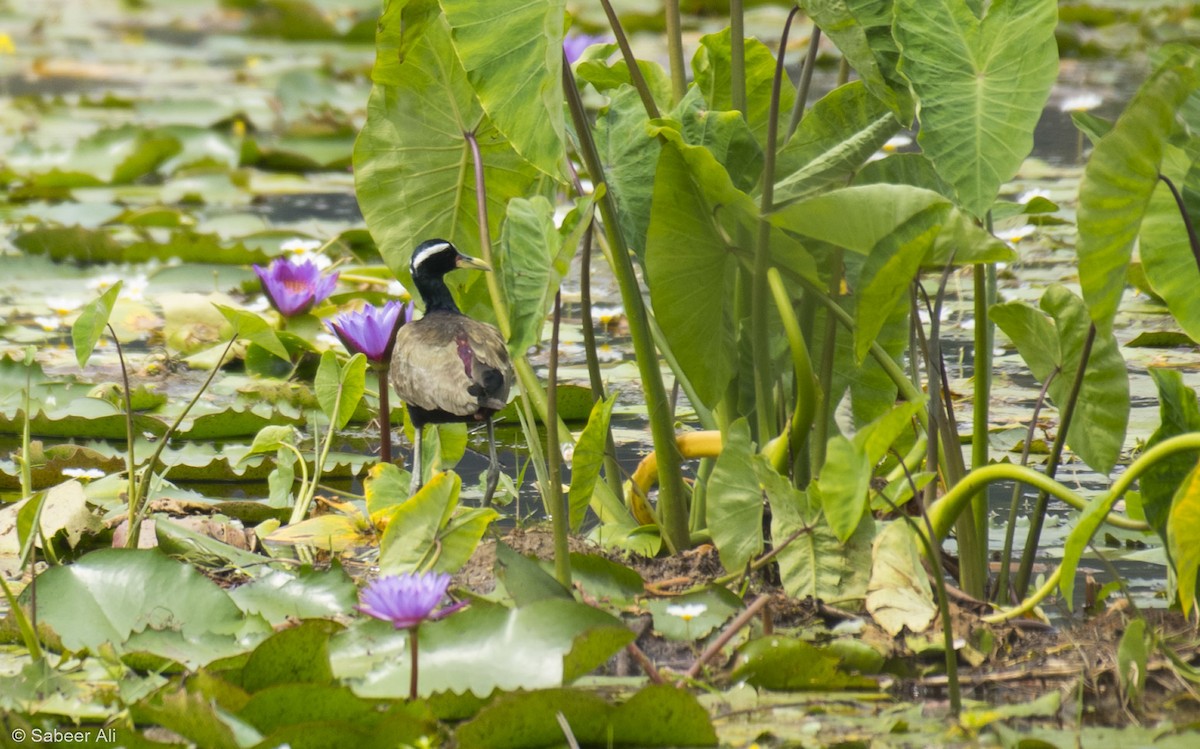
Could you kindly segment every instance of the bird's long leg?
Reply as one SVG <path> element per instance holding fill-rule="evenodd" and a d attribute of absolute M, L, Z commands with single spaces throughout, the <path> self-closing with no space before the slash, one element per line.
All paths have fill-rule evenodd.
<path fill-rule="evenodd" d="M 494 426 L 493 419 L 489 416 L 486 420 L 488 444 L 489 444 L 489 456 L 490 462 L 487 477 L 485 492 L 481 505 L 485 507 L 490 505 L 498 483 L 499 469 L 494 433 Z"/>
<path fill-rule="evenodd" d="M 418 426 L 414 424 L 414 446 L 413 457 L 412 480 L 410 488 L 410 494 L 415 494 L 422 487 L 422 444 L 423 426 Z"/>

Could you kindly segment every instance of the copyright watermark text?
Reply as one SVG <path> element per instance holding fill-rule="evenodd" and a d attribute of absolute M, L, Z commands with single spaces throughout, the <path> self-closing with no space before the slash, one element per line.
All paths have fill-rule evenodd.
<path fill-rule="evenodd" d="M 101 728 L 86 728 L 66 729 L 56 728 L 50 729 L 34 728 L 30 729 L 18 728 L 13 729 L 10 734 L 13 741 L 20 743 L 27 741 L 34 743 L 81 744 L 103 743 L 108 744 L 115 742 L 117 738 L 116 727 Z"/>

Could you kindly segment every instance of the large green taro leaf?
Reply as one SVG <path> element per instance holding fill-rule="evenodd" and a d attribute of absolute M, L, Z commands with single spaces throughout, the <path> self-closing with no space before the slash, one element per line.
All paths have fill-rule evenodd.
<path fill-rule="evenodd" d="M 797 201 L 772 214 L 771 221 L 788 232 L 834 245 L 866 257 L 857 286 L 855 346 L 856 361 L 861 362 L 897 306 L 907 297 L 908 286 L 921 267 L 941 267 L 950 262 L 961 264 L 1007 260 L 1014 256 L 1011 249 L 979 227 L 941 195 L 930 190 L 905 185 L 869 184 L 830 191 Z"/>
<path fill-rule="evenodd" d="M 514 359 L 524 356 L 527 350 L 541 341 L 544 322 L 561 277 L 554 266 L 554 260 L 559 253 L 561 240 L 554 224 L 554 207 L 548 200 L 536 195 L 531 201 L 520 197 L 509 202 L 498 250 L 494 255 L 497 272 L 504 288 L 509 311 L 511 330 L 508 343 L 509 351 Z"/>
<path fill-rule="evenodd" d="M 710 109 L 720 111 L 734 110 L 731 89 L 731 31 L 728 27 L 723 31 L 702 37 L 692 64 L 696 85 L 700 88 Z M 775 57 L 766 45 L 754 38 L 747 38 L 745 47 L 746 120 L 760 146 L 765 148 L 769 121 L 770 104 L 776 64 Z M 792 109 L 795 98 L 795 89 L 785 76 L 780 92 L 779 111 L 787 113 Z"/>
<path fill-rule="evenodd" d="M 896 0 L 894 34 L 901 51 L 900 70 L 910 81 L 919 101 L 920 145 L 944 179 L 955 186 L 962 205 L 975 216 L 983 216 L 995 200 L 1001 185 L 1013 176 L 1033 146 L 1033 132 L 1058 72 L 1056 36 L 1057 6 L 1055 0 L 994 0 L 981 20 L 963 0 Z"/>
<path fill-rule="evenodd" d="M 1147 370 L 1156 384 L 1159 400 L 1160 425 L 1147 442 L 1146 449 L 1177 435 L 1200 431 L 1200 408 L 1195 391 L 1184 384 L 1183 377 L 1177 370 L 1153 367 Z M 1149 466 L 1139 479 L 1143 507 L 1147 524 L 1167 542 L 1167 522 L 1174 494 L 1195 465 L 1197 457 L 1196 453 L 1180 452 L 1171 455 Z"/>
<path fill-rule="evenodd" d="M 1102 330 L 1110 330 L 1125 284 L 1126 269 L 1130 261 L 1134 242 L 1157 184 L 1165 142 L 1174 125 L 1176 111 L 1196 85 L 1197 77 L 1194 69 L 1169 63 L 1158 70 L 1145 82 L 1111 130 L 1098 141 L 1085 169 L 1079 192 L 1077 253 L 1081 288 L 1092 318 Z"/>
<path fill-rule="evenodd" d="M 617 222 L 628 246 L 639 257 L 644 255 L 651 208 L 655 169 L 661 147 L 659 141 L 647 133 L 648 117 L 637 92 L 631 85 L 621 85 L 611 96 L 609 105 L 597 118 L 594 135 L 606 182 L 605 186 L 617 204 Z"/>
<path fill-rule="evenodd" d="M 633 633 L 616 618 L 597 609 L 570 600 L 547 598 L 513 610 L 477 600 L 466 610 L 421 627 L 419 659 L 420 675 L 419 691 L 423 696 L 443 692 L 463 693 L 469 690 L 477 696 L 488 696 L 495 690 L 535 689 L 563 686 L 598 666 L 633 639 Z M 335 676 L 347 679 L 358 695 L 374 697 L 406 697 L 409 692 L 410 661 L 406 635 L 381 622 L 366 622 L 335 637 L 330 646 Z"/>
<path fill-rule="evenodd" d="M 773 470 L 764 458 L 755 455 L 754 464 L 772 510 L 771 535 L 773 545 L 780 550 L 778 554 L 781 582 L 786 592 L 796 598 L 811 597 L 836 605 L 854 607 L 865 598 L 870 568 L 871 543 L 875 533 L 875 525 L 869 516 L 861 522 L 845 544 L 840 543 L 822 512 L 819 492 L 815 482 L 810 484 L 807 492 L 796 489 L 789 480 Z"/>
<path fill-rule="evenodd" d="M 1183 611 L 1192 612 L 1195 603 L 1197 577 L 1200 566 L 1200 464 L 1196 464 L 1176 491 L 1171 504 L 1166 528 L 1167 548 L 1177 576 L 1180 605 Z"/>
<path fill-rule="evenodd" d="M 1186 227 L 1175 199 L 1167 184 L 1160 180 L 1154 189 L 1138 234 L 1138 250 L 1146 276 L 1155 292 L 1163 299 L 1182 329 L 1194 340 L 1200 340 L 1200 296 L 1195 292 L 1200 279 L 1200 268 L 1193 254 Z M 1192 157 L 1183 149 L 1165 144 L 1161 172 L 1183 193 L 1189 171 L 1193 168 Z M 1200 213 L 1192 212 L 1193 216 L 1200 218 Z"/>
<path fill-rule="evenodd" d="M 516 150 L 539 169 L 555 178 L 561 178 L 564 156 L 564 117 L 562 75 L 565 0 L 533 3 L 522 0 L 494 0 L 484 3 L 473 0 L 440 0 L 450 26 L 454 47 L 483 109 Z"/>
<path fill-rule="evenodd" d="M 913 112 L 913 101 L 907 84 L 896 70 L 899 54 L 892 31 L 893 0 L 803 0 L 801 4 L 820 28 L 837 46 L 860 77 L 871 94 L 885 104 L 904 125 L 911 123 Z"/>
<path fill-rule="evenodd" d="M 779 154 L 776 168 L 775 203 L 782 204 L 831 186 L 842 184 L 899 129 L 900 125 L 891 110 L 869 93 L 860 80 L 837 88 L 817 101 Z"/>
<path fill-rule="evenodd" d="M 1048 287 L 1041 300 L 1042 313 L 1022 302 L 1011 302 L 992 306 L 990 314 L 993 320 L 1015 344 L 1035 377 L 1043 382 L 1054 373 L 1047 391 L 1051 400 L 1060 409 L 1066 403 L 1074 382 L 1091 321 L 1082 300 L 1064 286 L 1055 284 Z M 1130 404 L 1128 373 L 1115 337 L 1098 329 L 1067 436 L 1067 444 L 1090 466 L 1102 474 L 1110 471 L 1119 457 L 1127 426 Z"/>
<path fill-rule="evenodd" d="M 466 134 L 474 133 L 480 148 L 486 186 L 489 232 L 496 237 L 509 199 L 533 194 L 539 172 L 513 149 L 482 109 L 450 42 L 450 32 L 443 18 L 424 23 L 420 37 L 412 42 L 393 83 L 375 83 L 369 98 L 367 120 L 355 145 L 354 164 L 357 196 L 367 224 L 388 266 L 403 281 L 409 281 L 408 262 L 415 245 L 436 236 L 453 242 L 466 253 L 479 255 L 479 233 L 474 162 Z M 471 275 L 459 280 L 452 274 L 448 280 L 453 284 L 470 283 Z"/>
<path fill-rule="evenodd" d="M 716 462 L 708 484 L 707 523 L 725 569 L 733 574 L 744 570 L 748 562 L 763 552 L 762 524 L 763 510 L 762 492 L 751 459 L 753 448 L 748 424 L 744 418 L 734 422 L 730 427 L 720 455 Z"/>
<path fill-rule="evenodd" d="M 686 143 L 707 148 L 728 173 L 734 185 L 742 191 L 751 191 L 759 181 L 763 162 L 763 153 L 741 113 L 737 111 L 718 111 L 711 108 L 704 99 L 699 87 L 692 86 L 678 106 L 671 113 L 671 117 L 680 124 L 680 131 Z"/>
<path fill-rule="evenodd" d="M 732 282 L 735 263 L 713 209 L 724 202 L 714 196 L 714 191 L 740 195 L 743 208 L 753 213 L 753 204 L 733 187 L 727 174 L 707 149 L 679 143 L 677 137 L 664 144 L 659 156 L 645 258 L 647 282 L 655 315 L 682 368 L 691 381 L 701 401 L 711 407 L 719 400 L 734 373 L 734 338 L 732 316 L 727 307 L 732 298 Z M 736 211 L 737 206 L 726 206 L 724 212 Z"/>

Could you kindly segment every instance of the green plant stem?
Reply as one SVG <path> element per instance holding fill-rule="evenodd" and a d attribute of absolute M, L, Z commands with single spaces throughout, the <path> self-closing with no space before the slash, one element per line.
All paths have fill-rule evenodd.
<path fill-rule="evenodd" d="M 554 540 L 556 579 L 567 589 L 571 589 L 571 573 L 568 542 L 569 526 L 569 512 L 562 490 L 561 468 L 562 458 L 561 445 L 554 430 L 547 428 L 546 433 L 547 448 L 546 457 L 549 480 L 546 491 L 551 508 L 551 516 Z M 557 418 L 557 379 L 559 334 L 561 318 L 561 292 L 557 292 L 554 299 L 551 337 L 548 368 L 547 415 L 549 423 L 554 423 Z"/>
<path fill-rule="evenodd" d="M 144 495 L 155 468 L 170 439 L 177 431 L 190 412 L 210 385 L 223 364 L 238 336 L 233 335 L 201 386 L 159 440 L 151 457 L 141 474 L 134 496 L 138 506 L 134 520 L 130 527 L 127 542 L 127 548 L 137 548 L 140 526 L 150 505 Z"/>
<path fill-rule="evenodd" d="M 741 112 L 744 120 L 747 109 L 746 94 L 745 61 L 745 37 L 743 0 L 730 0 L 730 7 L 729 14 L 731 39 L 730 84 L 731 102 L 734 110 Z"/>
<path fill-rule="evenodd" d="M 541 445 L 541 441 L 537 426 L 537 422 L 533 407 L 528 399 L 520 398 L 520 406 L 517 410 L 518 415 L 524 434 L 534 436 L 527 441 L 529 452 L 529 461 L 533 464 L 538 487 L 547 486 L 550 481 L 550 477 Z M 552 516 L 553 510 L 549 502 L 547 491 L 538 491 L 542 500 L 544 516 Z"/>
<path fill-rule="evenodd" d="M 779 125 L 778 121 L 786 45 L 788 33 L 799 8 L 794 6 L 786 21 L 780 44 L 772 85 L 761 187 L 760 214 L 751 285 L 751 328 L 757 437 L 759 444 L 764 444 L 776 434 L 772 418 L 774 409 L 772 394 L 774 375 L 771 364 L 768 313 L 770 294 L 767 274 L 770 267 L 770 251 L 771 225 L 769 217 L 774 208 L 773 196 L 775 167 Z"/>
<path fill-rule="evenodd" d="M 487 210 L 484 165 L 478 142 L 474 132 L 464 132 L 463 135 L 471 150 L 475 177 L 477 217 L 479 228 L 482 259 L 494 267 Z M 548 420 L 546 395 L 526 357 L 522 355 L 514 358 L 512 363 L 518 382 L 521 397 L 532 401 L 535 410 L 547 424 L 552 423 Z M 507 302 L 497 273 L 485 273 L 489 295 L 497 321 L 497 327 L 507 342 L 511 337 L 511 322 Z M 559 419 L 556 425 L 560 441 L 573 445 L 574 439 L 568 427 Z M 536 434 L 526 433 L 527 440 L 536 438 Z"/>
<path fill-rule="evenodd" d="M 615 202 L 610 192 L 606 190 L 600 201 L 600 209 L 611 250 L 614 271 L 626 311 L 635 355 L 639 367 L 659 470 L 659 489 L 658 508 L 664 542 L 672 553 L 687 548 L 689 544 L 687 503 L 681 470 L 681 458 L 675 441 L 674 426 L 642 295 L 637 281 L 629 251 L 619 227 Z M 563 64 L 563 85 L 574 125 L 579 138 L 579 150 L 594 184 L 604 184 L 604 171 L 589 128 L 586 114 L 570 66 Z"/>
<path fill-rule="evenodd" d="M 974 493 L 997 481 L 1019 481 L 1055 496 L 1077 510 L 1083 510 L 1089 502 L 1080 495 L 1054 479 L 1030 468 L 1008 463 L 994 463 L 972 471 L 929 507 L 929 513 L 933 530 L 939 539 L 945 538 L 958 516 L 967 506 Z M 1119 477 L 1110 492 L 1123 493 L 1129 484 L 1124 478 L 1137 467 L 1139 474 L 1149 463 L 1141 460 L 1153 450 L 1156 459 L 1184 449 L 1200 449 L 1200 434 L 1172 438 L 1147 451 Z M 1116 515 L 1109 515 L 1104 521 L 1115 527 L 1131 530 L 1148 530 L 1147 524 Z M 1156 450 L 1164 445 L 1169 446 L 1164 450 Z M 1184 438 L 1190 440 L 1184 444 Z"/>
<path fill-rule="evenodd" d="M 806 440 L 812 427 L 818 401 L 820 397 L 807 346 L 787 292 L 777 269 L 773 268 L 768 271 L 769 285 L 788 340 L 792 356 L 796 393 L 795 409 L 790 420 L 791 424 L 788 434 L 788 449 L 780 451 L 782 458 L 789 460 Z"/>
<path fill-rule="evenodd" d="M 26 615 L 24 610 L 20 605 L 17 597 L 10 588 L 4 575 L 0 575 L 0 587 L 9 606 L 9 614 L 15 622 L 20 633 L 23 643 L 31 658 L 35 662 L 41 661 L 44 657 L 37 634 L 36 627 Z M 31 587 L 36 583 L 31 582 Z"/>
<path fill-rule="evenodd" d="M 469 146 L 472 154 L 476 190 L 475 191 L 481 255 L 483 261 L 495 268 L 491 242 L 486 201 L 486 189 L 483 160 L 476 135 L 472 130 L 462 133 Z M 485 273 L 486 284 L 497 320 L 497 327 L 506 341 L 511 338 L 511 324 L 507 301 L 497 273 Z"/>
<path fill-rule="evenodd" d="M 1108 508 L 1103 520 L 1115 527 L 1146 531 L 1150 528 L 1145 524 L 1111 515 L 1111 508 L 1146 470 L 1165 458 L 1179 453 L 1200 450 L 1200 433 L 1188 433 L 1169 438 L 1148 449 L 1140 455 L 1115 480 L 1106 493 L 1089 503 L 1058 482 L 1030 469 L 1008 464 L 994 464 L 971 474 L 970 479 L 977 473 L 986 472 L 1004 466 L 1022 471 L 1022 480 L 1059 497 L 1078 509 L 1095 506 Z M 1058 586 L 1064 572 L 1061 563 L 1038 590 L 1029 596 L 1018 606 L 984 618 L 984 622 L 993 623 L 1010 619 L 1030 611 Z M 948 505 L 945 510 L 951 514 L 955 509 Z M 949 492 L 942 501 L 951 498 Z M 960 498 L 956 498 L 955 504 L 960 504 Z"/>
<path fill-rule="evenodd" d="M 592 318 L 591 273 L 591 263 L 595 225 L 593 220 L 584 233 L 581 252 L 580 301 L 585 354 L 591 389 L 594 403 L 606 398 L 606 391 L 598 360 L 596 339 Z M 615 457 L 615 443 L 610 426 L 606 433 L 606 448 L 604 458 L 604 474 L 605 480 L 614 496 L 622 496 L 620 469 Z"/>
<path fill-rule="evenodd" d="M 289 443 L 285 443 L 281 446 L 291 451 L 295 456 L 299 465 L 301 474 L 301 479 L 300 481 L 301 487 L 296 501 L 307 494 L 309 487 L 307 462 L 303 455 L 297 447 Z"/>
<path fill-rule="evenodd" d="M 317 433 L 319 428 L 314 418 L 313 422 L 314 434 L 317 438 L 317 444 L 320 445 L 319 455 L 314 455 L 314 467 L 311 483 L 305 487 L 297 501 L 289 520 L 289 524 L 295 524 L 305 519 L 314 497 L 316 489 L 323 471 L 323 467 L 331 447 L 333 437 L 336 431 L 331 420 L 322 445 Z M 335 403 L 334 414 L 336 415 L 341 406 L 341 388 L 339 387 L 338 397 Z M 419 469 L 415 465 L 414 470 Z"/>
<path fill-rule="evenodd" d="M 392 462 L 391 428 L 390 421 L 390 400 L 388 376 L 389 364 L 385 361 L 374 364 L 377 373 L 379 392 L 378 398 L 379 404 L 380 448 L 380 462 L 387 464 Z"/>
<path fill-rule="evenodd" d="M 820 28 L 814 24 L 802 72 L 797 95 L 794 105 L 785 141 L 790 139 L 802 120 L 811 86 L 811 82 L 817 54 L 819 49 L 821 34 Z"/>
<path fill-rule="evenodd" d="M 132 539 L 134 544 L 131 548 L 136 548 L 139 532 L 134 530 L 134 523 L 137 516 L 137 506 L 140 499 L 138 495 L 138 483 L 136 471 L 134 428 L 129 378 L 121 344 L 111 324 L 105 324 L 113 339 L 116 349 L 123 382 L 123 399 L 127 449 L 126 455 L 127 485 L 127 518 L 129 525 L 128 539 Z"/>
<path fill-rule="evenodd" d="M 609 0 L 600 0 L 629 72 L 631 82 L 637 92 L 650 119 L 656 119 L 660 117 L 659 110 L 648 85 L 643 75 L 618 17 Z M 569 67 L 568 63 L 563 63 Z"/>
<path fill-rule="evenodd" d="M 923 327 L 917 324 L 917 333 L 926 363 L 931 421 L 936 439 L 931 435 L 929 461 L 940 466 L 946 487 L 955 486 L 966 474 L 951 400 L 945 384 L 946 380 L 940 342 L 940 316 L 946 285 L 952 269 L 952 257 L 943 270 L 934 304 L 927 308 L 931 319 L 929 337 L 925 338 Z M 977 598 L 983 598 L 986 593 L 988 576 L 987 563 L 987 534 L 978 532 L 973 512 L 958 518 L 956 528 L 960 565 L 960 584 L 967 593 Z M 917 319 L 917 302 L 914 294 L 913 318 Z"/>
<path fill-rule="evenodd" d="M 680 7 L 680 0 L 664 0 L 665 21 L 669 64 L 672 89 L 672 104 L 676 105 L 681 101 L 686 92 L 686 77 L 683 52 Z"/>
<path fill-rule="evenodd" d="M 697 468 L 690 512 L 689 529 L 693 535 L 707 527 L 707 497 L 708 481 L 715 466 L 715 460 L 711 458 L 702 458 Z"/>
<path fill-rule="evenodd" d="M 810 452 L 810 475 L 818 478 L 824 464 L 829 430 L 832 419 L 832 388 L 839 320 L 843 325 L 848 324 L 848 329 L 853 331 L 853 322 L 837 302 L 837 296 L 844 270 L 842 249 L 834 251 L 833 261 L 829 264 L 830 278 L 827 292 L 811 287 L 808 295 L 825 303 L 827 313 L 818 372 L 818 391 L 821 395 L 815 420 Z M 839 318 L 838 313 L 845 316 Z"/>
<path fill-rule="evenodd" d="M 1083 382 L 1096 335 L 1095 325 L 1091 324 L 1080 355 L 1080 360 L 1068 398 L 1061 411 L 1059 429 L 1052 446 L 1045 471 L 1048 478 L 1054 479 L 1065 445 L 1067 436 L 1082 389 Z M 1043 489 L 1038 496 L 1030 520 L 1029 528 L 1019 570 L 1014 585 L 1017 596 L 1024 597 L 1031 575 L 1049 498 L 1048 493 Z"/>
<path fill-rule="evenodd" d="M 976 468 L 987 464 L 990 458 L 989 441 L 989 426 L 992 356 L 992 326 L 989 313 L 992 300 L 991 288 L 988 282 L 988 267 L 978 263 L 973 269 L 974 291 L 974 373 L 972 435 L 972 467 Z M 973 516 L 978 537 L 987 540 L 988 503 L 986 495 L 979 495 L 973 504 Z"/>
<path fill-rule="evenodd" d="M 1200 239 L 1197 235 L 1195 228 L 1182 196 L 1172 181 L 1166 176 L 1160 173 L 1157 178 L 1166 184 L 1175 201 L 1183 222 L 1189 241 L 1189 245 L 1198 268 L 1200 270 Z M 1082 130 L 1080 135 L 1082 139 Z"/>
<path fill-rule="evenodd" d="M 24 417 L 22 428 L 20 482 L 23 499 L 28 499 L 33 493 L 32 483 L 31 452 L 31 399 L 33 350 L 31 346 L 24 354 L 24 363 L 26 367 L 26 380 L 23 395 L 23 413 Z"/>
<path fill-rule="evenodd" d="M 1001 563 L 997 583 L 995 600 L 1000 601 L 1008 591 L 1013 547 L 1022 487 L 1018 484 L 1013 487 L 1006 527 L 1005 539 L 1001 557 Z M 1027 466 L 1038 418 L 1047 396 L 1048 389 L 1061 369 L 1056 367 L 1043 384 L 1032 413 L 1020 461 L 1020 466 Z"/>
<path fill-rule="evenodd" d="M 419 672 L 418 668 L 419 636 L 419 625 L 408 628 L 411 664 L 410 673 L 410 681 L 409 700 L 415 702 L 418 698 L 418 688 Z"/>

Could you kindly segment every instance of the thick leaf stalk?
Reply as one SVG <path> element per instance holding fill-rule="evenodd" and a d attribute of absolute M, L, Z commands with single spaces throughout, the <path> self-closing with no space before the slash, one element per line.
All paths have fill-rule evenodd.
<path fill-rule="evenodd" d="M 789 14 L 782 37 L 772 86 L 764 160 L 760 209 L 761 214 L 754 258 L 751 300 L 752 353 L 754 360 L 754 385 L 757 422 L 757 438 L 761 445 L 776 435 L 770 420 L 773 414 L 773 373 L 771 365 L 768 314 L 770 295 L 769 283 L 771 224 L 768 217 L 774 208 L 774 180 L 778 134 L 778 123 L 787 34 L 799 8 L 795 6 Z"/>
<path fill-rule="evenodd" d="M 550 505 L 554 542 L 554 555 L 555 577 L 566 588 L 571 588 L 571 573 L 568 542 L 569 529 L 569 511 L 563 495 L 561 478 L 562 449 L 555 430 L 548 428 L 546 432 L 547 448 L 546 456 L 549 481 L 544 488 Z M 557 418 L 557 382 L 559 334 L 561 318 L 561 292 L 555 293 L 548 371 L 547 414 L 548 423 L 554 423 Z"/>
<path fill-rule="evenodd" d="M 1065 445 L 1067 436 L 1079 399 L 1096 335 L 1096 325 L 1090 325 L 1068 400 L 1061 410 L 1060 427 L 1053 444 L 1046 468 L 1046 476 L 1054 479 Z M 1033 512 L 1030 518 L 1030 525 L 1020 565 L 1014 586 L 1018 596 L 1024 596 L 1030 578 L 1050 495 L 1043 489 L 1038 495 Z"/>
<path fill-rule="evenodd" d="M 635 274 L 628 247 L 619 228 L 615 203 L 610 193 L 606 191 L 600 202 L 600 210 L 612 252 L 613 266 L 629 322 L 630 333 L 641 377 L 659 470 L 659 524 L 668 547 L 673 553 L 686 548 L 690 545 L 688 530 L 688 510 L 681 470 L 681 459 L 675 444 L 674 426 L 643 299 Z M 601 185 L 604 181 L 604 174 L 574 77 L 569 65 L 563 65 L 563 84 L 570 111 L 579 140 L 580 153 L 594 182 Z"/>

